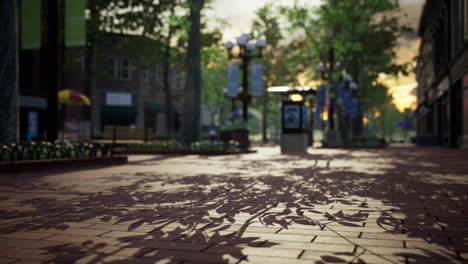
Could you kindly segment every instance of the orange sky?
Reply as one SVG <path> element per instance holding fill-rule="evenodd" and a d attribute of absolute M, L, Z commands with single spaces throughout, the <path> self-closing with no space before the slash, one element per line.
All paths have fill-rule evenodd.
<path fill-rule="evenodd" d="M 416 109 L 417 99 L 414 92 L 417 86 L 416 77 L 414 73 L 412 73 L 408 76 L 403 76 L 401 75 L 396 78 L 389 78 L 385 75 L 381 75 L 380 81 L 390 87 L 390 92 L 393 96 L 395 104 L 400 111 L 402 111 L 406 108 Z M 399 40 L 399 43 L 396 49 L 397 54 L 396 63 L 401 64 L 413 61 L 413 60 L 419 53 L 420 40 L 416 34 L 410 34 Z M 401 8 L 406 15 L 401 18 L 401 23 L 413 28 L 416 33 L 417 30 L 424 0 L 400 0 Z"/>

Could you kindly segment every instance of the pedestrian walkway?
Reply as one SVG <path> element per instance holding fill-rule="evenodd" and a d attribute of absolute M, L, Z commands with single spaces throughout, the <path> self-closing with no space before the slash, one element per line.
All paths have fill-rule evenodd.
<path fill-rule="evenodd" d="M 468 150 L 408 147 L 367 150 L 312 149 L 305 155 L 281 155 L 278 148 L 265 148 L 253 154 L 220 156 L 130 156 L 128 164 L 106 168 L 65 171 L 54 171 L 0 176 L 0 263 L 277 263 L 466 263 L 468 256 Z"/>

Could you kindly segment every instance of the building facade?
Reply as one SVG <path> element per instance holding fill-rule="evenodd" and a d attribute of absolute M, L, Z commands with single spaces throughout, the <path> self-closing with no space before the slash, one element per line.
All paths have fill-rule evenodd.
<path fill-rule="evenodd" d="M 150 44 L 155 41 L 144 40 L 140 37 L 102 32 L 95 44 L 95 63 L 90 94 L 91 106 L 69 106 L 59 105 L 60 121 L 60 128 L 59 139 L 88 139 L 92 137 L 101 135 L 106 126 L 116 125 L 140 128 L 151 128 L 158 134 L 166 134 L 165 104 L 163 86 L 163 73 L 160 56 Z M 21 50 L 20 58 L 20 140 L 46 139 L 47 130 L 47 88 L 41 85 L 41 74 L 46 70 L 41 61 L 44 57 L 40 49 Z M 85 51 L 83 47 L 67 47 L 64 51 L 63 61 L 61 69 L 61 89 L 70 89 L 78 92 L 85 93 Z M 170 71 L 170 86 L 176 129 L 178 126 L 182 103 L 182 96 L 185 79 L 183 67 L 172 67 Z M 143 46 L 150 50 L 145 51 Z"/>
<path fill-rule="evenodd" d="M 422 40 L 416 70 L 418 85 L 417 94 L 418 100 L 417 145 L 435 145 L 451 147 L 462 147 L 468 145 L 468 0 L 453 1 L 449 0 L 427 0 L 424 6 L 419 26 L 418 33 Z"/>
<path fill-rule="evenodd" d="M 97 43 L 96 50 L 99 55 L 96 59 L 96 65 L 100 70 L 95 73 L 91 96 L 92 103 L 92 126 L 94 131 L 103 131 L 106 125 L 128 126 L 140 128 L 153 128 L 157 134 L 166 134 L 165 104 L 163 86 L 163 66 L 159 63 L 161 59 L 155 48 L 159 44 L 139 37 L 117 34 L 103 33 L 104 37 Z M 179 122 L 179 116 L 182 102 L 182 93 L 185 79 L 183 67 L 171 67 L 169 75 L 171 94 L 176 127 Z M 149 51 L 144 50 L 150 47 Z"/>

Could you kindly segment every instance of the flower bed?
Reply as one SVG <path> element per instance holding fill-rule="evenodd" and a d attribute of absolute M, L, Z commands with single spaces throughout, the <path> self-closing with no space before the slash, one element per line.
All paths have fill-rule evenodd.
<path fill-rule="evenodd" d="M 137 154 L 193 154 L 216 155 L 232 154 L 249 153 L 234 145 L 229 145 L 227 146 L 221 143 L 201 142 L 192 144 L 189 146 L 185 146 L 174 140 L 172 141 L 162 142 L 158 143 L 136 144 L 128 144 L 128 153 Z"/>
<path fill-rule="evenodd" d="M 32 160 L 65 159 L 68 158 L 86 158 L 102 156 L 107 156 L 109 152 L 108 148 L 104 145 L 95 145 L 83 142 L 78 142 L 58 141 L 53 143 L 47 142 L 25 142 L 15 143 L 8 145 L 0 145 L 0 162 L 5 162 Z"/>

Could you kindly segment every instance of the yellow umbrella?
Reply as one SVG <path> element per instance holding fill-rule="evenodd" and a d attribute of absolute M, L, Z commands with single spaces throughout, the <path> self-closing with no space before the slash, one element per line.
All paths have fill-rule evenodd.
<path fill-rule="evenodd" d="M 59 91 L 58 96 L 58 100 L 60 104 L 69 105 L 73 105 L 77 106 L 84 105 L 88 106 L 92 104 L 91 103 L 90 99 L 86 96 L 80 93 L 73 90 L 67 89 Z"/>

